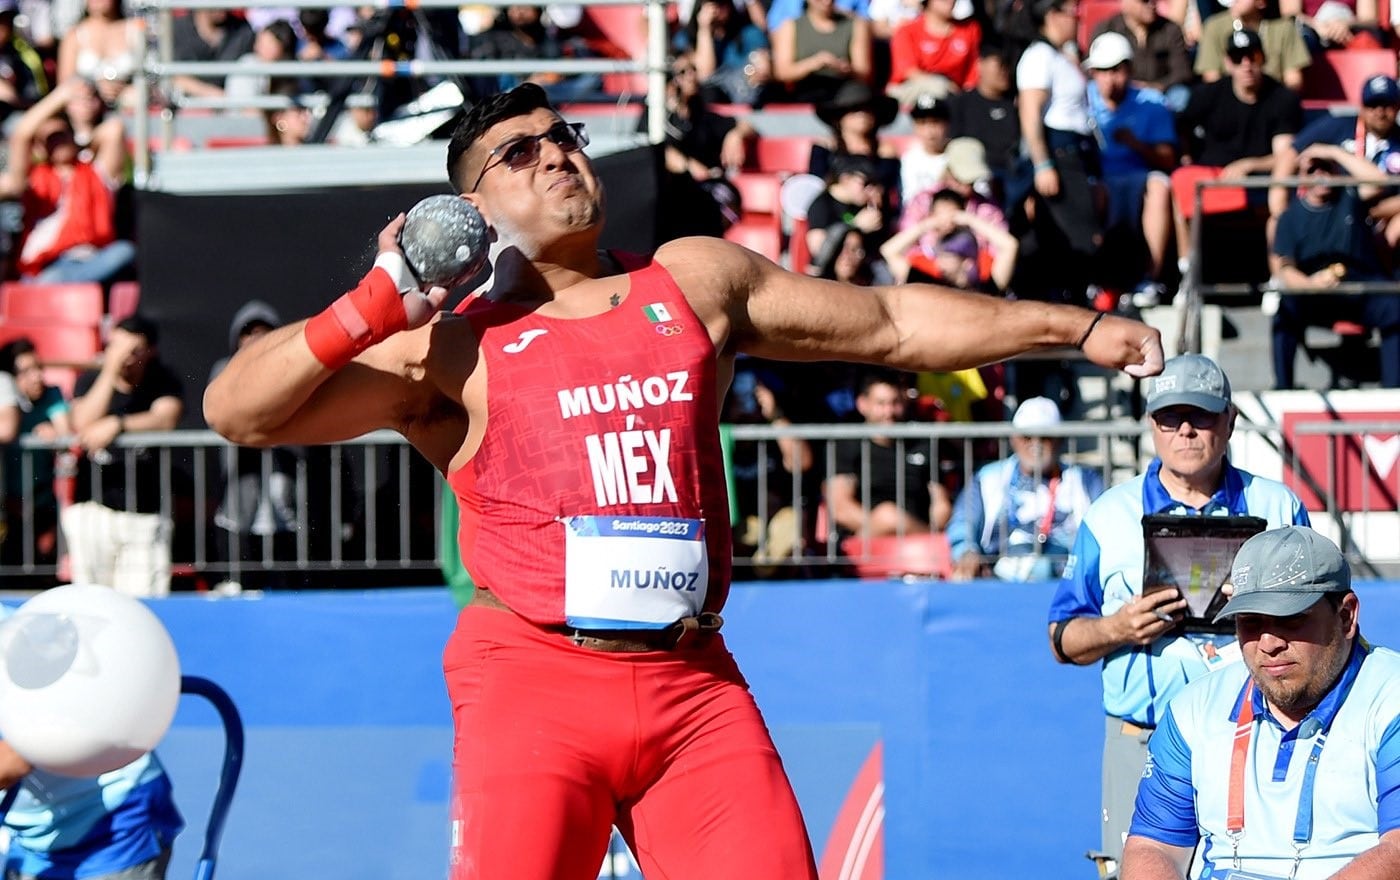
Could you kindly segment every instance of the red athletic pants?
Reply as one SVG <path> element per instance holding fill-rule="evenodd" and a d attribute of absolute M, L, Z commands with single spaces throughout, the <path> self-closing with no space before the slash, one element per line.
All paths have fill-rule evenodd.
<path fill-rule="evenodd" d="M 817 880 L 816 868 L 798 806 L 770 736 L 744 681 L 719 635 L 671 652 L 605 653 L 574 646 L 567 636 L 546 631 L 505 610 L 468 606 L 445 650 L 444 667 L 455 723 L 451 880 L 596 880 L 613 824 L 619 828 L 648 880 Z"/>

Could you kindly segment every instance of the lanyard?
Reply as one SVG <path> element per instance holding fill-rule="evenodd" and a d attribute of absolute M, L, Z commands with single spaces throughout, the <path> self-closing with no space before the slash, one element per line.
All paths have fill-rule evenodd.
<path fill-rule="evenodd" d="M 1227 833 L 1232 845 L 1233 866 L 1237 871 L 1241 867 L 1238 846 L 1244 830 L 1244 781 L 1245 767 L 1254 725 L 1254 683 L 1252 678 L 1246 685 L 1234 735 L 1230 768 L 1227 811 Z M 1305 768 L 1293 835 L 1294 858 L 1288 880 L 1294 880 L 1301 860 L 1301 853 L 1310 840 L 1316 772 L 1327 734 L 1326 728 L 1319 731 Z"/>
<path fill-rule="evenodd" d="M 1048 539 L 1053 526 L 1056 510 L 1055 504 L 1057 491 L 1061 477 L 1057 474 L 1048 484 L 1048 499 L 1046 512 L 1038 527 L 1036 536 L 1037 552 L 1041 552 Z"/>

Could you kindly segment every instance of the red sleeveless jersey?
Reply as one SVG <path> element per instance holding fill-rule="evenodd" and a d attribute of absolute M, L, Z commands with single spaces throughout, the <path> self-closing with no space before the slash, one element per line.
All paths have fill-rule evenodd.
<path fill-rule="evenodd" d="M 487 372 L 487 426 L 480 448 L 468 463 L 447 477 L 461 508 L 459 539 L 463 561 L 477 586 L 489 589 L 520 615 L 540 625 L 564 622 L 565 517 L 584 515 L 672 516 L 703 520 L 709 568 L 705 611 L 718 611 L 726 599 L 732 563 L 727 487 L 718 432 L 714 347 L 706 329 L 666 270 L 652 260 L 628 255 L 630 288 L 623 303 L 605 313 L 582 319 L 549 318 L 512 304 L 470 299 L 457 309 L 472 323 Z"/>

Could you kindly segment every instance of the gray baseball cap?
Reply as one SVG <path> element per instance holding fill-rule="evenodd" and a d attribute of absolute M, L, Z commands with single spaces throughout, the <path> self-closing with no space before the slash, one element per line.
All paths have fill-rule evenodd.
<path fill-rule="evenodd" d="M 1231 386 L 1222 369 L 1210 358 L 1197 354 L 1183 354 L 1168 360 L 1160 374 L 1147 380 L 1146 407 L 1149 414 L 1170 406 L 1189 405 L 1213 413 L 1222 413 L 1229 407 L 1231 400 Z"/>
<path fill-rule="evenodd" d="M 1309 527 L 1288 526 L 1254 535 L 1241 546 L 1232 565 L 1233 596 L 1215 618 L 1217 622 L 1241 613 L 1253 613 L 1276 617 L 1286 617 L 1304 612 L 1328 593 L 1345 593 L 1351 590 L 1351 573 L 1346 559 L 1335 544 Z"/>

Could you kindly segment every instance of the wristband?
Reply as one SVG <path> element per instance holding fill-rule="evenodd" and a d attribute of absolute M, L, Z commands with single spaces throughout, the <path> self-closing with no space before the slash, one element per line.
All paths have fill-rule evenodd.
<path fill-rule="evenodd" d="M 1069 624 L 1074 618 L 1069 618 L 1056 622 L 1052 630 L 1052 648 L 1058 660 L 1063 663 L 1069 664 L 1073 664 L 1073 660 L 1065 652 L 1063 646 L 1063 635 L 1065 630 Z"/>
<path fill-rule="evenodd" d="M 1094 329 L 1107 313 L 1101 311 L 1096 313 L 1093 319 L 1081 336 L 1075 344 L 1076 349 L 1082 349 L 1087 340 Z"/>
<path fill-rule="evenodd" d="M 1055 170 L 1055 165 L 1053 161 L 1049 159 L 1034 164 L 1033 169 L 1036 172 L 1047 170 Z"/>
<path fill-rule="evenodd" d="M 402 257 L 396 254 L 383 254 L 376 261 L 375 267 L 354 290 L 346 293 L 305 324 L 304 334 L 309 348 L 318 361 L 331 370 L 339 369 L 368 347 L 402 330 L 407 328 L 407 315 L 401 298 L 402 276 L 408 273 Z M 402 269 L 402 275 L 395 272 L 395 261 L 386 257 L 397 258 L 397 268 Z"/>

